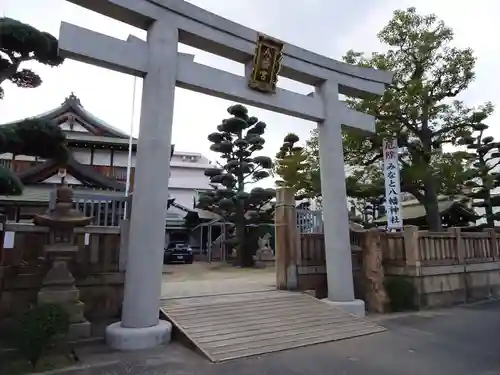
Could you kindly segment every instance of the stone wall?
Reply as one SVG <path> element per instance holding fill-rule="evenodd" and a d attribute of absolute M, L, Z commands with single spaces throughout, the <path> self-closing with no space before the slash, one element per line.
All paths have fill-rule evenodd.
<path fill-rule="evenodd" d="M 77 236 L 78 251 L 70 265 L 70 269 L 76 280 L 76 286 L 80 291 L 81 300 L 85 303 L 85 314 L 88 320 L 106 319 L 119 317 L 123 296 L 124 274 L 124 254 L 120 252 L 121 244 L 120 233 L 124 228 L 114 227 L 89 226 L 76 229 Z M 41 281 L 48 270 L 50 261 L 44 254 L 43 246 L 47 243 L 49 236 L 47 228 L 36 226 L 32 224 L 6 223 L 0 239 L 2 244 L 5 235 L 7 237 L 6 246 L 2 251 L 0 267 L 0 318 L 5 318 L 13 316 L 23 311 L 31 304 L 36 303 L 36 297 L 41 285 Z"/>
<path fill-rule="evenodd" d="M 421 308 L 434 307 L 443 307 L 483 300 L 493 297 L 500 297 L 500 261 L 460 265 L 449 265 L 421 266 L 417 268 L 410 268 L 394 266 L 386 267 L 386 275 L 389 277 L 402 277 L 411 282 L 414 286 L 417 293 L 415 300 L 415 305 Z"/>
<path fill-rule="evenodd" d="M 451 228 L 446 232 L 434 233 L 426 231 L 419 231 L 417 227 L 407 225 L 402 233 L 392 233 L 389 239 L 382 233 L 386 240 L 384 259 L 386 277 L 396 277 L 403 278 L 411 282 L 416 292 L 415 305 L 420 308 L 449 306 L 464 303 L 468 303 L 495 297 L 500 297 L 500 261 L 499 246 L 500 236 L 493 230 L 482 232 L 464 232 L 459 228 Z"/>

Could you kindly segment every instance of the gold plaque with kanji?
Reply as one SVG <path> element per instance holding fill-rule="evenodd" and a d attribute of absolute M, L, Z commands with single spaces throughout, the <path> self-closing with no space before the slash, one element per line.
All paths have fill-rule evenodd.
<path fill-rule="evenodd" d="M 250 88 L 263 92 L 274 93 L 276 90 L 277 77 L 281 67 L 282 53 L 284 43 L 275 39 L 262 35 L 258 35 L 257 46 L 254 54 L 252 71 L 249 83 Z"/>

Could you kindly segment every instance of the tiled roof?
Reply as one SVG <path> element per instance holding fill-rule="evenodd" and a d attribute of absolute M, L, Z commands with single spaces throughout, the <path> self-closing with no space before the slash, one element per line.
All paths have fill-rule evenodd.
<path fill-rule="evenodd" d="M 425 207 L 421 204 L 414 204 L 410 205 L 402 205 L 402 215 L 403 223 L 405 219 L 406 220 L 422 218 L 426 216 Z M 438 209 L 441 214 L 445 213 L 449 210 L 455 205 L 459 206 L 465 212 L 463 213 L 471 216 L 475 216 L 476 214 L 473 210 L 469 209 L 459 202 L 452 200 L 443 200 L 438 202 Z M 387 221 L 387 217 L 385 216 L 374 221 L 374 223 L 384 223 Z"/>
<path fill-rule="evenodd" d="M 113 126 L 98 118 L 86 110 L 84 108 L 78 98 L 72 93 L 60 106 L 44 113 L 31 118 L 51 120 L 67 112 L 72 112 L 76 114 L 95 128 L 99 130 L 106 135 L 121 138 L 128 139 L 129 135 Z M 9 123 L 10 124 L 14 124 L 19 122 L 22 120 Z"/>

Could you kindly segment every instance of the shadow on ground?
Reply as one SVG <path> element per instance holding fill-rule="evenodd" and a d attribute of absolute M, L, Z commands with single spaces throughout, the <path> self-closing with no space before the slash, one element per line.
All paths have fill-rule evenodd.
<path fill-rule="evenodd" d="M 387 332 L 331 343 L 219 364 L 212 364 L 202 357 L 177 343 L 165 347 L 139 353 L 113 353 L 104 355 L 101 360 L 107 359 L 108 363 L 96 368 L 89 368 L 65 373 L 79 375 L 102 375 L 106 374 L 121 375 L 182 375 L 198 374 L 211 375 L 258 375 L 262 374 L 283 375 L 323 375 L 327 374 L 346 375 L 487 375 L 500 374 L 500 302 L 490 302 L 472 306 L 436 311 L 398 315 L 389 317 L 377 318 L 378 322 L 388 328 Z M 109 363 L 110 359 L 117 363 Z"/>

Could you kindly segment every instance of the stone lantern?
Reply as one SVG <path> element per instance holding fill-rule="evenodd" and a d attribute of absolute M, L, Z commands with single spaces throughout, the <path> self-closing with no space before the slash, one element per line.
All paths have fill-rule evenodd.
<path fill-rule="evenodd" d="M 75 286 L 75 279 L 68 267 L 68 263 L 78 251 L 78 247 L 74 231 L 75 227 L 82 227 L 88 225 L 92 218 L 73 208 L 73 192 L 72 188 L 63 183 L 57 190 L 57 198 L 55 208 L 34 217 L 34 225 L 49 227 L 49 240 L 44 249 L 47 258 L 52 260 L 51 267 L 42 282 L 42 287 L 38 294 L 38 303 L 57 303 L 63 305 L 68 311 L 71 325 L 68 335 L 71 339 L 90 337 L 90 323 L 84 318 L 84 304 L 80 301 L 79 291 Z"/>

